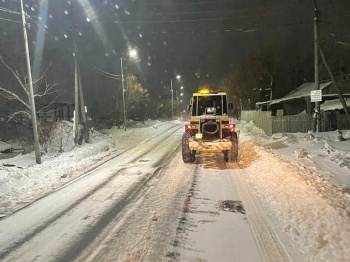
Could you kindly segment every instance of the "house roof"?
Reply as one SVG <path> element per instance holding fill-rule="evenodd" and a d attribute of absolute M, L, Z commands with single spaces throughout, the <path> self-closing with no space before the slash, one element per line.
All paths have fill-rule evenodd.
<path fill-rule="evenodd" d="M 340 101 L 340 99 L 333 99 L 335 100 L 330 100 L 326 101 L 322 104 L 320 106 L 321 110 L 327 111 L 332 110 L 339 110 L 343 109 L 343 107 Z M 345 101 L 347 105 L 347 107 L 350 107 L 350 101 L 349 99 L 345 99 Z"/>
<path fill-rule="evenodd" d="M 305 83 L 300 86 L 285 96 L 279 99 L 271 100 L 270 106 L 271 105 L 276 104 L 281 102 L 284 101 L 301 98 L 310 96 L 311 91 L 315 90 L 315 83 L 313 82 L 309 83 Z M 320 90 L 322 90 L 332 84 L 332 81 L 331 81 L 324 83 L 320 84 Z"/>

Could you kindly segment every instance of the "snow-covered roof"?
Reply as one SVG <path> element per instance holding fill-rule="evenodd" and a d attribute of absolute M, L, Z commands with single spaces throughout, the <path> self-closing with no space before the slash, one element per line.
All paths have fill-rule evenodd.
<path fill-rule="evenodd" d="M 306 97 L 310 96 L 311 91 L 315 90 L 315 83 L 311 82 L 312 83 L 305 83 L 300 86 L 285 96 L 279 99 L 272 100 L 270 104 L 271 105 L 279 103 L 283 101 L 284 101 Z M 332 84 L 332 81 L 331 81 L 324 83 L 320 84 L 320 90 L 322 90 Z"/>
<path fill-rule="evenodd" d="M 336 99 L 332 100 L 328 100 L 324 102 L 324 103 L 320 105 L 321 110 L 327 111 L 332 110 L 339 110 L 343 109 L 343 107 L 339 99 Z M 349 106 L 350 108 L 350 101 L 349 99 L 345 99 L 348 108 Z"/>

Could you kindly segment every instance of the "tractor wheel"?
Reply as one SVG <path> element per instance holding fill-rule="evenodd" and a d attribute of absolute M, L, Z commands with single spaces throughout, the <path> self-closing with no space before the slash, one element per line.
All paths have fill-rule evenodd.
<path fill-rule="evenodd" d="M 194 162 L 195 156 L 195 151 L 194 153 L 192 152 L 191 151 L 189 147 L 189 142 L 190 134 L 188 133 L 184 133 L 182 139 L 182 154 L 183 162 L 186 163 Z"/>
<path fill-rule="evenodd" d="M 232 143 L 231 144 L 231 150 L 229 152 L 229 158 L 230 162 L 237 162 L 238 160 L 238 140 L 237 133 L 232 133 L 231 138 Z"/>

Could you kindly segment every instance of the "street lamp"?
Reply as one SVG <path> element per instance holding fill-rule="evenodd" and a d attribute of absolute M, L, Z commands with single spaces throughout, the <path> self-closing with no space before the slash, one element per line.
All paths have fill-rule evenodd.
<path fill-rule="evenodd" d="M 174 115 L 173 110 L 174 106 L 173 105 L 173 86 L 172 81 L 175 79 L 180 79 L 181 77 L 182 76 L 178 75 L 176 77 L 171 79 L 171 103 L 172 101 L 171 105 L 172 103 L 172 109 L 171 107 L 172 111 L 172 119 L 174 119 Z"/>
<path fill-rule="evenodd" d="M 129 54 L 123 55 L 120 57 L 121 71 L 122 88 L 123 90 L 122 94 L 123 106 L 123 112 L 124 122 L 125 132 L 126 130 L 126 111 L 125 94 L 125 90 L 126 92 L 124 85 L 124 81 L 123 64 L 123 57 L 124 57 L 128 56 L 132 58 L 136 58 L 137 56 L 137 51 L 135 49 L 131 49 L 130 51 L 129 49 Z"/>

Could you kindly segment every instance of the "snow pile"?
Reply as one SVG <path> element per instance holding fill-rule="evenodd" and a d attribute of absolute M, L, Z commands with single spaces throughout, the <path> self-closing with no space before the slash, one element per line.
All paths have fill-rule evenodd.
<path fill-rule="evenodd" d="M 324 149 L 327 153 L 329 156 L 330 161 L 331 161 L 337 164 L 338 166 L 343 167 L 350 169 L 350 152 L 339 150 L 335 148 L 328 143 L 327 142 L 323 145 L 322 149 Z"/>
<path fill-rule="evenodd" d="M 56 122 L 50 123 L 52 122 L 42 124 L 40 129 L 41 133 L 40 139 L 42 150 L 47 153 L 62 152 L 66 152 L 72 150 L 74 146 L 73 135 L 73 123 L 66 121 L 62 121 L 60 122 Z"/>
<path fill-rule="evenodd" d="M 350 232 L 349 218 L 348 213 L 350 212 L 349 203 L 346 199 L 350 195 L 344 195 L 338 189 L 331 185 L 323 178 L 318 176 L 317 172 L 298 165 L 288 162 L 273 151 L 267 148 L 260 146 L 255 146 L 255 150 L 259 156 L 258 160 L 254 161 L 247 169 L 247 179 L 252 184 L 254 189 L 268 211 L 267 213 L 271 214 L 276 217 L 282 225 L 284 231 L 288 232 L 299 245 L 300 249 L 304 251 L 313 261 L 350 261 L 350 243 L 348 239 Z"/>
<path fill-rule="evenodd" d="M 299 158 L 309 157 L 309 153 L 306 149 L 300 148 L 298 148 L 298 149 L 294 151 L 294 154 Z"/>
<path fill-rule="evenodd" d="M 276 133 L 271 136 L 271 139 L 276 140 L 282 141 L 286 143 L 290 143 L 291 144 L 296 143 L 298 142 L 298 138 L 293 134 L 285 133 Z"/>
<path fill-rule="evenodd" d="M 267 136 L 263 130 L 255 126 L 253 121 L 251 121 L 248 123 L 244 121 L 242 121 L 237 125 L 237 129 L 244 135 L 242 136 L 240 136 L 240 141 L 242 142 L 250 138 L 248 137 L 247 137 L 243 134 L 253 134 L 256 141 L 265 142 L 272 140 Z"/>
<path fill-rule="evenodd" d="M 349 169 L 350 169 L 350 153 L 342 152 L 337 152 L 336 150 L 337 153 L 329 159 L 332 161 L 336 163 L 341 167 L 345 167 Z"/>
<path fill-rule="evenodd" d="M 318 137 L 315 137 L 313 132 L 311 131 L 309 131 L 303 138 L 304 141 L 307 141 L 311 143 L 317 143 L 321 141 L 322 140 Z"/>

